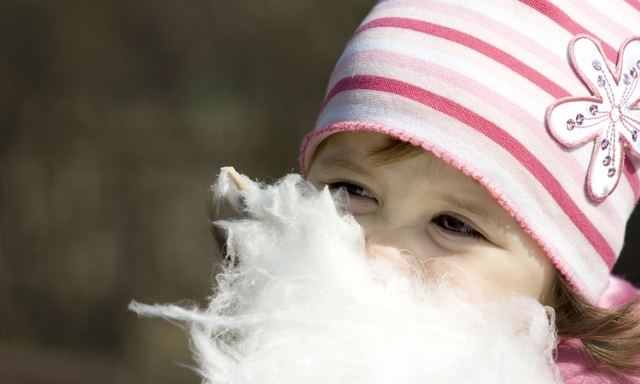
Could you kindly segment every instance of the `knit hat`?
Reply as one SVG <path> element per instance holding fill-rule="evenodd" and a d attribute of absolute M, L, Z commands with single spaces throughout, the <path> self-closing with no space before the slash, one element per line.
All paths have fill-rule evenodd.
<path fill-rule="evenodd" d="M 640 142 L 637 135 L 640 130 L 640 0 L 383 0 L 378 3 L 353 35 L 333 73 L 316 127 L 304 141 L 300 160 L 305 174 L 315 149 L 324 138 L 339 131 L 379 131 L 424 148 L 480 182 L 538 243 L 573 287 L 589 301 L 595 302 L 606 287 L 610 271 L 622 248 L 626 223 L 640 195 Z"/>

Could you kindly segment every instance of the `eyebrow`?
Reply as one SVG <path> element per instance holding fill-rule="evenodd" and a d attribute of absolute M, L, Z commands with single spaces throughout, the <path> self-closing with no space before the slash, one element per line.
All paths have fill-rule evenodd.
<path fill-rule="evenodd" d="M 363 175 L 364 176 L 373 178 L 377 179 L 374 172 L 368 168 L 340 154 L 326 156 L 320 160 L 319 159 L 319 163 L 329 168 L 329 170 L 345 170 Z"/>

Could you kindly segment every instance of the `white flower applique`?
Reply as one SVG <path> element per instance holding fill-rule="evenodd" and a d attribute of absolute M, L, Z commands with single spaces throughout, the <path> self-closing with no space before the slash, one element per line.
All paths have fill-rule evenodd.
<path fill-rule="evenodd" d="M 634 37 L 624 42 L 619 52 L 617 67 L 612 72 L 612 66 L 604 57 L 602 49 L 599 44 L 586 36 L 576 36 L 569 45 L 569 55 L 574 71 L 591 90 L 594 96 L 570 97 L 557 100 L 547 111 L 547 122 L 550 132 L 559 142 L 568 147 L 577 147 L 595 141 L 587 178 L 587 191 L 590 197 L 597 201 L 603 200 L 613 192 L 619 181 L 623 170 L 625 151 L 635 157 L 640 157 L 640 141 L 638 135 L 640 128 L 640 87 L 639 83 L 640 65 L 640 37 Z"/>

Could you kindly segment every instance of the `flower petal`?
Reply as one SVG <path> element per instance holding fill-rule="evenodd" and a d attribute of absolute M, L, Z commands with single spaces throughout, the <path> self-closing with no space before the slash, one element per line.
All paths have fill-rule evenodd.
<path fill-rule="evenodd" d="M 591 198 L 598 201 L 603 200 L 613 192 L 617 185 L 622 173 L 624 157 L 624 153 L 621 149 L 619 130 L 615 128 L 601 131 L 594 147 L 587 180 L 587 186 L 588 192 Z"/>
<path fill-rule="evenodd" d="M 623 45 L 621 49 L 622 54 L 619 60 L 620 71 L 619 75 L 619 87 L 625 95 L 623 101 L 621 97 L 621 105 L 635 109 L 639 109 L 640 93 L 640 37 L 635 37 L 626 41 Z"/>
<path fill-rule="evenodd" d="M 616 80 L 612 72 L 609 61 L 605 57 L 599 44 L 594 42 L 590 37 L 582 36 L 575 39 L 570 46 L 569 54 L 575 71 L 581 79 L 591 90 L 597 99 L 601 100 L 605 110 L 610 110 L 611 106 L 615 104 L 615 100 L 619 93 Z"/>
<path fill-rule="evenodd" d="M 596 138 L 601 130 L 606 130 L 611 122 L 607 111 L 603 105 L 593 101 L 592 99 L 578 100 L 574 98 L 557 103 L 550 111 L 547 117 L 548 126 L 550 131 L 557 140 L 565 146 L 572 147 L 580 146 Z"/>

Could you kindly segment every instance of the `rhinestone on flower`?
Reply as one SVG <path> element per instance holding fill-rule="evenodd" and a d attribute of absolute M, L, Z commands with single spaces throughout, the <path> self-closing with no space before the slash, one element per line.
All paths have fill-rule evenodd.
<path fill-rule="evenodd" d="M 601 62 L 598 60 L 594 60 L 592 63 L 593 67 L 598 71 L 600 71 L 602 68 Z"/>
<path fill-rule="evenodd" d="M 599 75 L 597 81 L 597 82 L 600 87 L 604 87 L 606 83 L 605 84 L 605 80 L 603 76 L 601 75 Z"/>
<path fill-rule="evenodd" d="M 547 125 L 551 134 L 562 144 L 568 147 L 577 147 L 585 145 L 595 145 L 586 179 L 588 196 L 597 201 L 603 200 L 614 191 L 624 173 L 621 167 L 625 164 L 625 156 L 633 156 L 640 159 L 640 141 L 637 136 L 640 131 L 640 46 L 640 36 L 626 40 L 619 53 L 616 67 L 608 63 L 600 44 L 588 36 L 578 36 L 572 40 L 569 46 L 569 59 L 579 79 L 589 85 L 592 95 L 580 95 L 559 99 L 550 107 L 547 116 Z"/>

